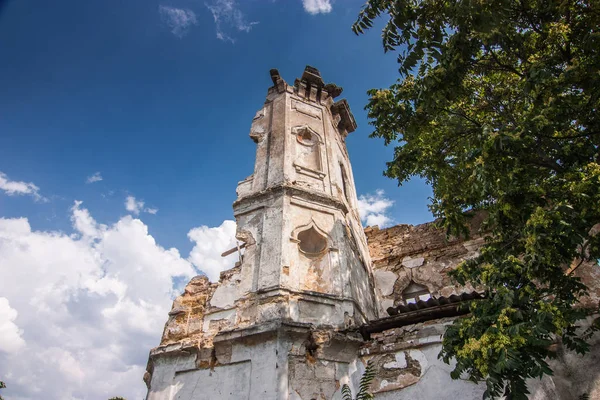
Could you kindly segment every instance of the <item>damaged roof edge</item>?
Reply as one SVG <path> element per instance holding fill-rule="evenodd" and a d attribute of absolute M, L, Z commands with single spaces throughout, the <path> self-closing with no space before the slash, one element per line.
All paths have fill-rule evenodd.
<path fill-rule="evenodd" d="M 360 327 L 360 332 L 365 340 L 369 340 L 372 333 L 378 333 L 386 330 L 442 318 L 465 315 L 469 313 L 467 305 L 470 301 L 483 299 L 485 297 L 480 293 L 474 291 L 470 293 L 464 293 L 447 297 L 431 298 L 426 301 L 421 301 L 411 304 L 388 308 L 389 317 L 384 318 L 372 321 Z"/>

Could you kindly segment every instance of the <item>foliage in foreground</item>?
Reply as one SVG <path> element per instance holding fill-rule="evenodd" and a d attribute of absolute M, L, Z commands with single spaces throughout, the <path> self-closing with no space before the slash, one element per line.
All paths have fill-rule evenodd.
<path fill-rule="evenodd" d="M 583 262 L 600 259 L 600 237 L 593 228 L 600 220 L 600 127 L 598 110 L 600 105 L 600 2 L 595 0 L 502 0 L 474 1 L 424 0 L 369 0 L 352 28 L 358 34 L 371 27 L 374 19 L 382 14 L 388 21 L 382 33 L 384 51 L 399 50 L 400 80 L 389 88 L 369 91 L 368 115 L 375 130 L 372 135 L 396 146 L 393 160 L 387 164 L 386 175 L 402 183 L 414 176 L 424 177 L 433 187 L 431 210 L 451 235 L 467 234 L 468 210 L 485 210 L 489 234 L 478 258 L 461 263 L 452 276 L 461 284 L 468 282 L 486 288 L 487 299 L 470 306 L 471 315 L 448 327 L 440 356 L 448 363 L 454 357 L 457 363 L 451 377 L 467 376 L 474 381 L 487 381 L 486 398 L 510 393 L 513 399 L 527 399 L 526 379 L 552 373 L 546 359 L 554 357 L 550 345 L 558 336 L 570 351 L 587 352 L 590 333 L 577 330 L 577 325 L 588 313 L 577 304 L 588 288 L 573 274 Z"/>
<path fill-rule="evenodd" d="M 369 388 L 375 376 L 375 364 L 371 361 L 369 361 L 366 368 L 364 373 L 361 378 L 359 386 L 359 390 L 355 399 L 352 395 L 352 392 L 350 388 L 347 384 L 344 384 L 341 391 L 342 395 L 342 400 L 369 400 L 374 398 L 372 394 L 369 392 Z"/>
<path fill-rule="evenodd" d="M 0 389 L 6 388 L 6 386 L 4 382 L 2 381 L 0 381 Z M 3 398 L 0 394 L 0 400 L 3 400 Z"/>

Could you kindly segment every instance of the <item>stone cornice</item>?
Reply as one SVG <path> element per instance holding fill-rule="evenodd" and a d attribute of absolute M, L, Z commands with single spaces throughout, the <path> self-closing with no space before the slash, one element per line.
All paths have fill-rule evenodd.
<path fill-rule="evenodd" d="M 294 196 L 338 209 L 345 214 L 349 212 L 347 205 L 334 197 L 321 193 L 300 188 L 289 183 L 285 183 L 270 187 L 262 191 L 254 193 L 251 193 L 237 200 L 233 203 L 234 215 L 246 212 L 245 207 L 250 206 L 256 203 L 265 201 L 275 196 L 287 195 L 291 197 Z"/>

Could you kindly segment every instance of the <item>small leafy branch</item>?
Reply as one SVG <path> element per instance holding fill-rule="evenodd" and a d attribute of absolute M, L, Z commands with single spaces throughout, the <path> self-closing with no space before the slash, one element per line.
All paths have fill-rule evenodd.
<path fill-rule="evenodd" d="M 6 386 L 4 382 L 2 381 L 0 381 L 0 389 L 6 388 Z M 3 400 L 3 398 L 0 394 L 0 400 Z"/>
<path fill-rule="evenodd" d="M 374 396 L 368 391 L 371 384 L 375 376 L 375 364 L 370 360 L 367 364 L 367 366 L 365 371 L 361 378 L 358 392 L 356 398 L 353 398 L 351 388 L 346 384 L 344 384 L 341 391 L 343 400 L 367 400 L 374 399 Z"/>

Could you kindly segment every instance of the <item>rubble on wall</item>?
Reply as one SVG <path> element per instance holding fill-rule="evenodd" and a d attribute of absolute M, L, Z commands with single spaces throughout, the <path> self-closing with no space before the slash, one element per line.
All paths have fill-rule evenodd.
<path fill-rule="evenodd" d="M 160 346 L 165 346 L 178 343 L 184 346 L 193 345 L 203 348 L 211 347 L 214 335 L 224 328 L 232 324 L 232 315 L 235 319 L 235 313 L 226 316 L 228 310 L 222 311 L 221 303 L 233 307 L 233 300 L 229 305 L 227 293 L 222 292 L 229 287 L 236 284 L 236 279 L 239 274 L 240 267 L 237 266 L 229 270 L 221 272 L 219 283 L 211 283 L 206 276 L 197 276 L 191 279 L 185 288 L 183 293 L 175 299 L 162 335 Z"/>
<path fill-rule="evenodd" d="M 379 299 L 380 316 L 385 316 L 388 308 L 403 303 L 403 292 L 408 286 L 412 282 L 426 287 L 432 297 L 449 296 L 475 290 L 472 286 L 459 287 L 454 284 L 447 273 L 462 261 L 477 256 L 479 247 L 483 244 L 483 238 L 479 232 L 483 216 L 477 214 L 471 221 L 471 237 L 467 240 L 460 238 L 447 238 L 444 232 L 438 228 L 434 222 L 415 226 L 402 224 L 385 229 L 380 229 L 376 227 L 369 227 L 365 230 L 373 266 L 373 271 Z"/>
<path fill-rule="evenodd" d="M 418 225 L 401 224 L 385 229 L 380 229 L 376 226 L 364 228 L 367 238 L 374 269 L 379 269 L 386 265 L 401 264 L 425 255 L 429 258 L 450 258 L 474 250 L 471 243 L 481 237 L 479 232 L 484 215 L 478 214 L 472 218 L 470 228 L 470 239 L 464 247 L 465 241 L 460 238 L 447 238 L 444 231 L 437 227 L 435 221 Z M 407 263 L 408 267 L 414 266 Z"/>
<path fill-rule="evenodd" d="M 175 299 L 163 332 L 160 345 L 162 346 L 171 344 L 182 341 L 193 341 L 201 336 L 204 317 L 206 311 L 207 303 L 210 299 L 216 288 L 216 284 L 211 284 L 206 276 L 195 276 L 185 287 L 184 293 Z"/>

